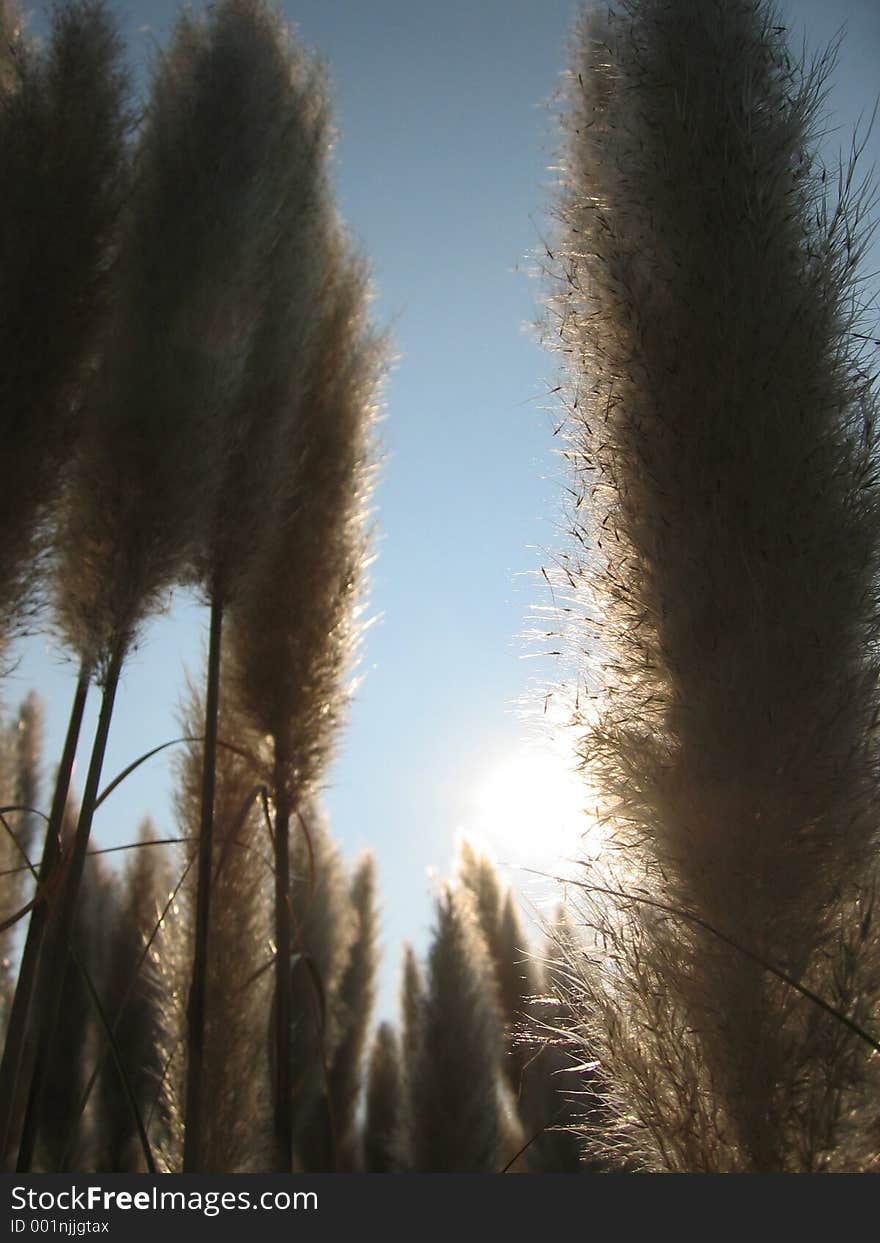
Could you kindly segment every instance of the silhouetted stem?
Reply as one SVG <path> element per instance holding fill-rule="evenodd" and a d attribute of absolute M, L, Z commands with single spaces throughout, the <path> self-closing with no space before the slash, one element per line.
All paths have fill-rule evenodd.
<path fill-rule="evenodd" d="M 200 1172 L 202 1145 L 202 1095 L 205 1030 L 214 805 L 219 705 L 219 684 L 223 609 L 221 601 L 214 599 L 211 608 L 210 632 L 205 714 L 205 733 L 200 831 L 198 861 L 194 957 L 188 1011 L 188 1057 L 183 1172 Z"/>
<path fill-rule="evenodd" d="M 44 965 L 39 983 L 43 1008 L 39 1025 L 35 1025 L 36 1053 L 18 1160 L 17 1171 L 24 1172 L 31 1168 L 38 1131 L 42 1098 L 52 1051 L 52 1044 L 59 1021 L 64 979 L 70 957 L 69 944 L 72 939 L 77 903 L 117 689 L 125 651 L 120 646 L 112 654 L 104 682 L 102 700 L 80 813 L 62 893 L 58 918 L 52 921 L 47 934 L 47 951 L 42 960 Z"/>
<path fill-rule="evenodd" d="M 37 881 L 37 894 L 42 896 L 33 909 L 24 946 L 17 984 L 11 1008 L 0 1072 L 0 1152 L 4 1161 L 15 1138 L 12 1133 L 17 1101 L 21 1097 L 17 1090 L 32 999 L 34 994 L 41 949 L 49 912 L 48 898 L 60 853 L 61 829 L 90 679 L 90 671 L 83 665 L 75 690 L 64 747 L 57 775 L 54 794 Z"/>

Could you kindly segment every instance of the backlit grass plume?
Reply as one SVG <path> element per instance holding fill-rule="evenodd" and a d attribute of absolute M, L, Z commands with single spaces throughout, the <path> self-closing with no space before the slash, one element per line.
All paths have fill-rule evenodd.
<path fill-rule="evenodd" d="M 399 1132 L 402 1120 L 403 1090 L 399 1043 L 393 1027 L 387 1023 L 381 1023 L 375 1035 L 369 1060 L 366 1084 L 366 1100 L 363 1136 L 363 1166 L 366 1173 L 388 1173 L 396 1171 L 399 1154 Z"/>
<path fill-rule="evenodd" d="M 404 1148 L 410 1169 L 415 1172 L 498 1173 L 504 1164 L 505 1119 L 502 1114 L 500 1088 L 501 1025 L 491 983 L 491 967 L 472 916 L 449 889 L 438 899 L 435 934 L 429 955 L 427 989 L 418 1044 L 408 1075 Z"/>
<path fill-rule="evenodd" d="M 401 1025 L 401 1055 L 405 1081 L 409 1081 L 421 1041 L 424 1024 L 424 1012 L 426 992 L 426 984 L 422 970 L 412 945 L 407 942 L 403 948 L 402 977 L 400 995 Z"/>
<path fill-rule="evenodd" d="M 215 307 L 220 291 L 228 298 L 230 264 L 238 266 L 242 284 L 232 280 L 231 318 L 213 344 L 222 360 L 232 349 L 242 369 L 235 385 L 226 388 L 228 428 L 212 516 L 196 549 L 193 568 L 211 607 L 198 887 L 191 1007 L 187 1169 L 199 1164 L 204 980 L 210 917 L 211 810 L 216 746 L 217 693 L 224 611 L 248 595 L 266 540 L 273 538 L 290 485 L 290 464 L 285 455 L 308 364 L 310 339 L 320 316 L 319 297 L 325 278 L 326 251 L 323 244 L 330 218 L 326 175 L 329 146 L 327 93 L 319 71 L 263 0 L 224 0 L 211 10 L 196 71 L 215 93 L 204 112 L 205 123 L 213 129 L 226 110 L 231 124 L 222 161 L 242 190 L 242 201 L 229 219 L 233 230 L 231 253 L 227 242 L 210 269 L 218 291 L 208 291 L 207 307 Z"/>
<path fill-rule="evenodd" d="M 140 827 L 137 845 L 119 882 L 120 891 L 115 920 L 103 929 L 108 941 L 106 965 L 101 985 L 101 1000 L 114 1035 L 118 1055 L 153 1149 L 158 1152 L 167 1146 L 170 1128 L 162 1088 L 165 1046 L 169 1035 L 165 1025 L 164 982 L 159 966 L 159 952 L 162 947 L 166 905 L 173 886 L 166 846 L 152 844 L 160 835 L 149 818 Z M 115 1060 L 109 1050 L 105 1032 L 100 1031 L 96 1044 L 96 1067 L 98 1071 L 94 1105 L 95 1169 L 126 1174 L 146 1172 L 143 1150 L 127 1090 Z"/>
<path fill-rule="evenodd" d="M 4 35 L 3 87 L 0 96 L 0 166 L 4 187 L 0 212 L 0 414 L 3 426 L 7 480 L 0 509 L 0 630 L 5 631 L 43 566 L 48 521 L 55 508 L 62 469 L 78 440 L 85 398 L 107 330 L 122 208 L 129 181 L 127 138 L 130 120 L 119 38 L 104 4 L 90 0 L 72 0 L 55 8 L 49 45 L 42 55 L 19 37 L 11 46 Z M 0 1070 L 0 1146 L 5 1149 L 11 1123 L 12 1086 L 18 1079 L 47 909 L 41 902 L 31 917 Z M 44 885 L 53 877 L 61 823 L 89 673 L 85 667 L 76 691 L 65 752 L 59 770 L 40 874 Z M 74 898 L 84 854 L 78 851 L 71 894 Z M 68 932 L 72 925 L 72 904 L 59 916 Z M 45 995 L 59 995 L 60 976 Z M 11 8 L 3 9 L 7 27 Z"/>
<path fill-rule="evenodd" d="M 254 724 L 272 740 L 273 760 L 266 768 L 276 794 L 284 797 L 290 812 L 308 796 L 327 763 L 347 701 L 346 675 L 351 671 L 359 633 L 357 624 L 367 549 L 364 523 L 374 472 L 373 426 L 385 353 L 367 318 L 368 287 L 364 265 L 348 254 L 343 237 L 336 233 L 330 253 L 305 383 L 296 403 L 285 449 L 287 473 L 284 502 L 274 535 L 256 555 L 257 573 L 250 592 L 230 618 L 230 637 L 240 698 Z"/>
<path fill-rule="evenodd" d="M 75 441 L 78 407 L 92 371 L 108 312 L 110 275 L 117 246 L 119 216 L 128 181 L 126 139 L 131 122 L 119 37 L 103 0 L 65 0 L 53 9 L 50 38 L 44 51 L 21 34 L 18 8 L 4 0 L 0 14 L 0 236 L 0 432 L 3 441 L 4 485 L 0 499 L 0 636 L 31 614 L 48 533 L 48 520 L 57 497 L 61 474 Z"/>
<path fill-rule="evenodd" d="M 139 147 L 137 175 L 120 274 L 116 327 L 84 421 L 85 441 L 71 489 L 59 610 L 63 633 L 101 669 L 115 650 L 128 647 L 146 613 L 206 545 L 232 450 L 241 437 L 242 387 L 264 308 L 266 278 L 278 253 L 280 222 L 289 206 L 291 169 L 276 174 L 272 164 L 289 138 L 291 91 L 276 47 L 257 34 L 263 8 L 245 2 L 220 5 L 205 22 L 184 15 L 158 64 Z"/>
<path fill-rule="evenodd" d="M 16 716 L 0 724 L 0 801 L 4 807 L 16 809 L 4 811 L 0 832 L 0 907 L 5 919 L 22 910 L 35 893 L 28 862 L 34 859 L 34 848 L 43 826 L 37 811 L 40 805 L 42 750 L 42 707 L 35 694 L 31 692 L 22 703 Z M 5 1033 L 14 996 L 16 955 L 16 926 L 12 926 L 0 934 L 0 1032 Z"/>
<path fill-rule="evenodd" d="M 34 1155 L 35 1169 L 42 1171 L 62 1171 L 89 1168 L 95 1164 L 99 1146 L 92 1100 L 86 1110 L 82 1109 L 83 1092 L 98 1052 L 99 1023 L 89 983 L 102 995 L 114 939 L 106 934 L 116 925 L 121 894 L 112 875 L 101 858 L 89 858 L 83 873 L 83 902 L 76 912 L 72 938 L 73 953 L 66 957 L 60 1005 L 63 1035 L 50 1062 L 40 1102 L 40 1127 Z"/>
<path fill-rule="evenodd" d="M 253 1172 L 270 1168 L 271 1112 L 269 1074 L 263 1034 L 268 1029 L 271 975 L 266 969 L 271 962 L 271 846 L 265 827 L 252 769 L 244 755 L 223 745 L 218 752 L 212 852 L 212 918 L 205 1003 L 204 1090 L 210 1105 L 203 1120 L 201 1161 L 206 1171 L 214 1173 Z M 190 741 L 180 764 L 179 820 L 189 841 L 198 841 L 201 810 L 202 743 Z M 220 736 L 235 747 L 247 742 L 232 707 L 221 694 Z M 195 929 L 196 881 L 194 868 L 182 895 L 190 937 L 189 958 Z M 183 733 L 195 737 L 205 708 L 194 693 L 186 710 Z"/>
<path fill-rule="evenodd" d="M 365 509 L 373 471 L 371 438 L 383 352 L 367 320 L 367 284 L 363 264 L 349 256 L 343 236 L 335 230 L 303 389 L 292 411 L 285 453 L 288 487 L 271 542 L 257 553 L 251 593 L 230 610 L 230 639 L 239 699 L 252 728 L 266 738 L 265 780 L 274 801 L 277 971 L 276 981 L 277 1067 L 283 1077 L 290 1062 L 288 1034 L 291 1028 L 289 964 L 293 950 L 287 887 L 291 817 L 310 797 L 330 755 L 347 701 L 346 679 L 352 666 L 358 634 L 357 617 L 366 558 Z M 292 1149 L 289 1086 L 280 1080 L 276 1094 L 279 1165 L 288 1170 Z"/>
<path fill-rule="evenodd" d="M 335 1146 L 335 1132 L 327 1104 L 330 1087 L 330 1071 L 345 1031 L 339 998 L 357 933 L 358 917 L 352 906 L 344 864 L 326 821 L 316 805 L 311 802 L 295 816 L 290 855 L 290 900 L 291 919 L 289 1077 L 293 1162 L 297 1170 L 308 1170 L 313 1162 L 326 1170 L 328 1146 Z M 273 1069 L 278 1055 L 277 1009 L 273 1009 L 273 1028 L 268 1034 Z M 276 1095 L 283 1078 L 275 1072 L 273 1088 Z M 277 1008 L 277 985 L 273 1005 Z"/>
<path fill-rule="evenodd" d="M 583 755 L 605 803 L 616 897 L 592 895 L 605 947 L 595 971 L 582 970 L 586 1011 L 600 1015 L 601 1056 L 636 1122 L 632 1142 L 670 1169 L 805 1170 L 863 1166 L 850 1141 L 854 1122 L 876 1089 L 868 1045 L 791 986 L 805 986 L 858 1023 L 875 1008 L 870 876 L 876 867 L 878 532 L 876 388 L 854 332 L 860 315 L 857 264 L 864 247 L 866 202 L 848 169 L 828 179 L 816 153 L 828 57 L 805 69 L 792 64 L 773 8 L 747 0 L 626 0 L 580 22 L 569 78 L 557 295 L 552 305 L 570 372 L 568 433 L 580 557 L 569 566 L 587 617 L 574 641 L 602 667 L 598 723 L 584 722 Z"/>
<path fill-rule="evenodd" d="M 493 977 L 491 982 L 505 1036 L 504 1069 L 514 1096 L 519 1100 L 522 1090 L 522 1074 L 525 1063 L 531 1055 L 519 1038 L 526 1021 L 532 998 L 539 992 L 537 972 L 530 958 L 528 942 L 518 916 L 511 891 L 503 886 L 495 866 L 487 856 L 478 854 L 465 839 L 461 845 L 458 871 L 463 901 L 470 907 L 483 936 Z"/>
<path fill-rule="evenodd" d="M 308 1171 L 352 1172 L 360 1168 L 362 1158 L 356 1122 L 378 966 L 375 864 L 372 855 L 365 855 L 356 865 L 349 890 L 353 927 L 348 959 L 334 994 L 328 1001 L 335 1013 L 335 1023 L 338 1033 L 331 1056 L 327 1057 L 326 1092 L 299 1146 L 301 1156 Z"/>
<path fill-rule="evenodd" d="M 212 63 L 203 26 L 183 18 L 168 52 L 160 61 L 139 142 L 135 175 L 114 286 L 114 321 L 80 415 L 80 436 L 58 525 L 57 552 L 59 571 L 56 612 L 60 633 L 80 658 L 81 672 L 71 729 L 90 677 L 96 677 L 104 691 L 81 815 L 45 970 L 57 973 L 73 918 L 116 689 L 122 666 L 141 625 L 180 577 L 205 528 L 220 481 L 221 452 L 228 435 L 228 412 L 237 392 L 247 351 L 253 280 L 261 274 L 252 258 L 254 219 L 243 211 L 256 192 L 248 142 L 254 138 L 247 91 L 236 94 L 234 73 L 223 78 L 223 56 Z M 36 1067 L 19 1164 L 27 1168 L 53 1024 L 49 1013 L 39 1016 Z M 49 985 L 45 995 L 57 998 L 60 990 Z"/>

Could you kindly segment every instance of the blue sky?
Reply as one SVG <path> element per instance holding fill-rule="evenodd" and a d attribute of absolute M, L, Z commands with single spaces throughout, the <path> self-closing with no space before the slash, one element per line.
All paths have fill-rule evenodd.
<path fill-rule="evenodd" d="M 566 773 L 564 752 L 536 746 L 527 715 L 541 715 L 545 693 L 561 674 L 548 643 L 528 642 L 532 607 L 549 603 L 538 568 L 562 542 L 560 466 L 552 433 L 556 362 L 536 340 L 542 287 L 530 271 L 547 235 L 558 137 L 553 103 L 577 6 L 569 0 L 448 0 L 442 5 L 400 0 L 299 0 L 282 6 L 304 40 L 329 66 L 338 132 L 334 169 L 341 212 L 373 268 L 376 322 L 391 329 L 397 359 L 385 391 L 384 464 L 376 498 L 377 560 L 372 572 L 371 615 L 360 673 L 365 675 L 325 786 L 332 828 L 348 859 L 368 845 L 376 852 L 382 893 L 385 960 L 380 1010 L 393 1013 L 400 942 L 407 937 L 423 950 L 431 920 L 431 871 L 448 874 L 457 830 L 468 828 L 490 842 L 501 862 L 547 866 L 553 853 L 574 851 L 577 786 Z M 150 627 L 123 680 L 105 773 L 109 777 L 147 748 L 174 736 L 184 666 L 199 671 L 208 620 L 201 609 L 181 599 L 171 615 Z M 821 47 L 845 21 L 848 27 L 829 99 L 835 126 L 827 145 L 832 158 L 879 90 L 880 6 L 869 0 L 832 7 L 818 0 L 783 5 L 795 50 Z M 175 832 L 167 764 L 157 759 L 121 788 L 96 819 L 95 836 L 102 846 L 129 840 L 147 812 L 162 831 Z M 28 643 L 4 693 L 10 707 L 34 685 L 48 704 L 47 766 L 55 763 L 75 676 L 61 653 L 42 639 Z M 138 75 L 173 23 L 175 4 L 135 0 L 114 5 Z M 866 167 L 880 155 L 876 131 L 866 156 Z"/>

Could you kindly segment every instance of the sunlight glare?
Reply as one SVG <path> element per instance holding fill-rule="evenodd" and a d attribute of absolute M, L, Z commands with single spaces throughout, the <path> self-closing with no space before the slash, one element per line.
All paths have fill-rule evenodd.
<path fill-rule="evenodd" d="M 524 744 L 490 768 L 473 788 L 467 820 L 460 830 L 474 845 L 487 849 L 499 864 L 539 870 L 557 875 L 570 875 L 573 862 L 596 856 L 601 846 L 599 829 L 591 803 L 589 784 L 577 769 L 577 759 L 572 747 L 546 739 L 532 745 Z"/>

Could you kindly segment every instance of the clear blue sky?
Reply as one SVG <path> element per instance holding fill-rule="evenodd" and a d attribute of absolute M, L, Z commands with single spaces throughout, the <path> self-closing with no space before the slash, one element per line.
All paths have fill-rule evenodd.
<path fill-rule="evenodd" d="M 423 950 L 431 918 L 429 869 L 448 874 L 457 829 L 482 831 L 503 861 L 548 864 L 548 844 L 563 841 L 555 826 L 571 793 L 537 795 L 528 781 L 553 781 L 553 764 L 530 763 L 522 705 L 539 708 L 559 671 L 524 635 L 535 624 L 529 608 L 549 602 L 538 568 L 564 539 L 559 523 L 561 488 L 552 413 L 556 360 L 539 347 L 534 329 L 543 289 L 528 272 L 547 232 L 557 134 L 552 100 L 567 60 L 567 42 L 577 7 L 571 0 L 489 0 L 425 4 L 417 0 L 298 0 L 283 7 L 304 42 L 319 53 L 330 69 L 338 131 L 335 166 L 341 212 L 373 267 L 377 322 L 391 327 L 398 359 L 386 389 L 385 463 L 376 499 L 379 556 L 372 573 L 371 612 L 378 618 L 367 637 L 361 671 L 365 675 L 326 785 L 332 829 L 349 860 L 366 845 L 376 852 L 382 893 L 385 964 L 380 1009 L 393 1013 L 400 941 L 409 937 Z M 207 617 L 183 600 L 172 616 L 152 626 L 124 678 L 105 773 L 110 776 L 147 748 L 173 736 L 184 665 L 200 670 Z M 819 0 L 783 5 L 795 49 L 824 45 L 845 20 L 848 28 L 829 100 L 839 131 L 829 137 L 832 156 L 864 111 L 869 117 L 879 85 L 880 7 L 872 0 L 852 0 L 835 8 Z M 104 846 L 132 838 L 141 816 L 150 813 L 162 831 L 174 832 L 167 765 L 159 759 L 142 770 L 98 814 L 95 837 Z M 73 669 L 42 640 L 29 643 L 4 695 L 11 707 L 33 684 L 48 702 L 47 764 L 55 763 L 73 684 Z M 151 49 L 164 40 L 178 6 L 164 0 L 133 0 L 115 5 L 140 81 Z M 879 158 L 880 142 L 875 131 L 865 165 Z M 569 792 L 561 760 L 557 780 Z"/>

